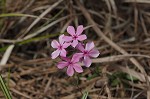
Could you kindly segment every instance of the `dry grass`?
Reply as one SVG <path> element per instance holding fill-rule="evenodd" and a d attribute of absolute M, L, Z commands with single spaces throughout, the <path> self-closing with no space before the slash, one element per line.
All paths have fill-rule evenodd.
<path fill-rule="evenodd" d="M 2 0 L 0 8 L 0 56 L 1 60 L 0 65 L 1 74 L 9 86 L 13 99 L 81 99 L 84 92 L 88 92 L 88 99 L 150 99 L 150 25 L 149 0 L 100 0 L 78 0 L 80 1 L 70 0 L 16 0 L 15 4 L 13 0 L 6 0 L 6 2 L 2 2 Z M 79 26 L 77 25 L 83 24 L 86 28 L 84 32 L 88 35 L 88 40 L 93 40 L 101 53 L 101 54 L 97 59 L 93 59 L 93 65 L 89 68 L 84 68 L 84 73 L 79 75 L 77 74 L 73 77 L 69 77 L 65 74 L 65 70 L 60 70 L 56 68 L 56 62 L 60 60 L 51 60 L 50 55 L 53 50 L 50 45 L 51 41 L 57 38 L 60 33 L 65 33 L 68 25 Z M 4 99 L 2 92 L 0 92 L 0 99 Z M 13 14 L 6 14 L 11 13 Z"/>

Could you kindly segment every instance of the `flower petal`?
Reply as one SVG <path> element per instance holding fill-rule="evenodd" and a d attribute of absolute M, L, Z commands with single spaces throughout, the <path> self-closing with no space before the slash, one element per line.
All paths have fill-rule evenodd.
<path fill-rule="evenodd" d="M 72 66 L 68 66 L 67 71 L 68 76 L 73 76 L 74 72 L 74 71 Z"/>
<path fill-rule="evenodd" d="M 92 49 L 89 53 L 90 58 L 91 57 L 95 57 L 95 58 L 99 56 L 100 53 L 99 52 L 97 49 Z"/>
<path fill-rule="evenodd" d="M 64 43 L 63 46 L 63 48 L 66 48 L 72 44 L 70 43 Z"/>
<path fill-rule="evenodd" d="M 68 62 L 72 59 L 65 57 L 61 57 L 61 59 L 66 61 L 67 62 Z"/>
<path fill-rule="evenodd" d="M 85 50 L 89 51 L 95 47 L 93 46 L 95 46 L 93 42 L 88 42 L 86 45 Z"/>
<path fill-rule="evenodd" d="M 64 34 L 63 34 L 59 36 L 59 43 L 62 44 L 64 43 Z"/>
<path fill-rule="evenodd" d="M 72 37 L 70 36 L 64 36 L 64 41 L 68 42 L 72 41 Z"/>
<path fill-rule="evenodd" d="M 60 52 L 60 50 L 56 49 L 58 50 L 54 51 L 51 55 L 51 58 L 54 59 L 59 56 Z"/>
<path fill-rule="evenodd" d="M 78 64 L 74 64 L 72 65 L 76 72 L 80 73 L 83 72 L 83 71 L 82 67 Z"/>
<path fill-rule="evenodd" d="M 62 49 L 60 53 L 60 56 L 65 57 L 66 57 L 66 53 L 67 53 L 65 49 Z"/>
<path fill-rule="evenodd" d="M 75 30 L 73 26 L 68 26 L 67 28 L 67 32 L 71 35 L 75 35 Z"/>
<path fill-rule="evenodd" d="M 83 32 L 84 28 L 83 30 L 83 25 L 79 25 L 77 28 L 77 30 L 76 34 L 79 35 Z"/>
<path fill-rule="evenodd" d="M 75 47 L 82 52 L 84 52 L 85 49 L 84 48 L 82 43 L 77 43 L 79 44 Z"/>
<path fill-rule="evenodd" d="M 54 40 L 51 42 L 51 46 L 54 48 L 58 48 L 59 44 L 56 40 Z"/>
<path fill-rule="evenodd" d="M 59 69 L 62 69 L 68 65 L 68 62 L 62 61 L 58 63 L 57 66 Z"/>
<path fill-rule="evenodd" d="M 84 35 L 77 36 L 79 37 L 77 39 L 80 41 L 82 41 L 88 38 L 87 37 L 84 33 Z"/>
<path fill-rule="evenodd" d="M 91 63 L 92 63 L 90 58 L 87 56 L 85 56 L 83 62 L 86 67 L 90 67 Z"/>
<path fill-rule="evenodd" d="M 78 40 L 73 40 L 72 45 L 71 43 L 72 47 L 74 47 L 75 48 L 78 43 Z"/>
<path fill-rule="evenodd" d="M 80 58 L 84 56 L 83 55 L 82 53 L 77 53 L 73 55 L 71 61 L 71 62 L 75 63 L 79 62 Z"/>

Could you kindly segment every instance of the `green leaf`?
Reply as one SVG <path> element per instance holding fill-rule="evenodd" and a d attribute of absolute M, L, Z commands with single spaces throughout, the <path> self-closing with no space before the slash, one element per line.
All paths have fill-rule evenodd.
<path fill-rule="evenodd" d="M 94 74 L 88 77 L 87 80 L 90 80 L 94 78 L 100 76 L 96 73 L 94 73 Z"/>
<path fill-rule="evenodd" d="M 128 74 L 127 73 L 126 77 L 128 80 L 133 81 L 137 81 L 139 80 L 135 77 Z"/>
<path fill-rule="evenodd" d="M 6 0 L 1 0 L 0 3 L 0 9 L 2 9 L 2 13 L 4 13 L 6 10 Z"/>
<path fill-rule="evenodd" d="M 3 46 L 5 47 L 0 48 L 0 52 L 2 52 L 6 50 L 9 46 L 8 44 L 7 46 Z"/>
<path fill-rule="evenodd" d="M 114 79 L 111 84 L 111 86 L 117 86 L 120 82 L 120 80 L 118 79 Z"/>
<path fill-rule="evenodd" d="M 35 41 L 40 41 L 44 39 L 46 39 L 52 37 L 58 36 L 60 33 L 54 33 L 56 34 L 51 34 L 39 37 L 37 37 L 29 39 L 23 41 L 18 43 L 20 45 L 21 45 Z"/>

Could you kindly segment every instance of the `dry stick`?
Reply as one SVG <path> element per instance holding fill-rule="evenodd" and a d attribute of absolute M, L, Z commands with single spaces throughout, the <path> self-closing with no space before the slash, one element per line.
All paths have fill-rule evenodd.
<path fill-rule="evenodd" d="M 30 0 L 29 4 L 24 7 L 20 12 L 20 13 L 24 13 L 28 8 L 32 6 L 32 4 L 36 1 L 34 0 Z"/>
<path fill-rule="evenodd" d="M 92 27 L 95 32 L 96 32 L 99 37 L 101 37 L 110 45 L 115 49 L 121 53 L 125 55 L 129 55 L 127 52 L 116 44 L 103 34 L 103 33 L 98 27 L 94 21 L 91 17 L 89 13 L 88 12 L 79 1 L 76 1 L 77 5 L 82 9 L 80 10 L 84 13 L 83 14 L 87 20 L 90 24 L 95 25 Z M 130 58 L 130 60 L 143 74 L 147 74 L 146 73 L 144 69 L 140 64 L 135 58 Z"/>
<path fill-rule="evenodd" d="M 136 3 L 134 2 L 139 3 L 144 3 L 149 4 L 150 2 L 150 0 L 123 0 L 123 2 L 128 3 Z"/>
<path fill-rule="evenodd" d="M 92 62 L 95 63 L 100 63 L 109 62 L 120 61 L 124 59 L 127 59 L 131 57 L 141 57 L 150 59 L 150 56 L 144 55 L 132 54 L 128 54 L 130 55 L 117 55 L 111 56 L 100 58 L 92 59 Z"/>
<path fill-rule="evenodd" d="M 49 86 L 50 86 L 52 81 L 52 76 L 50 79 L 49 77 L 48 84 L 47 82 L 46 86 L 44 90 L 44 93 L 45 95 L 48 90 Z"/>
<path fill-rule="evenodd" d="M 14 88 L 11 88 L 10 90 L 17 94 L 24 97 L 21 98 L 32 99 L 33 99 L 33 98 L 24 93 L 23 93 L 19 91 Z"/>
<path fill-rule="evenodd" d="M 7 62 L 10 56 L 10 54 L 11 54 L 13 49 L 15 45 L 10 45 L 7 49 L 2 58 L 0 62 L 0 72 L 2 69 L 2 65 L 5 65 Z"/>

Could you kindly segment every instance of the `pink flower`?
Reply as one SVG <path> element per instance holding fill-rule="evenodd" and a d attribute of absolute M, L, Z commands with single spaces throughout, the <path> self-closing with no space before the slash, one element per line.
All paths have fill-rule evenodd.
<path fill-rule="evenodd" d="M 69 45 L 70 47 L 70 43 L 65 43 L 63 38 L 64 36 L 65 35 L 61 35 L 60 37 L 59 35 L 59 42 L 58 42 L 55 40 L 52 41 L 51 44 L 52 47 L 58 49 L 51 54 L 52 59 L 54 59 L 60 55 L 60 56 L 65 57 L 66 57 L 66 52 L 65 47 L 66 49 Z"/>
<path fill-rule="evenodd" d="M 71 36 L 64 36 L 64 40 L 67 42 L 73 41 L 72 42 L 72 44 L 70 44 L 74 47 L 76 47 L 76 46 L 80 40 L 81 41 L 82 41 L 88 38 L 87 37 L 85 34 L 81 35 L 84 29 L 83 30 L 83 25 L 81 25 L 77 27 L 77 31 L 74 30 L 76 29 L 72 26 L 68 26 L 67 31 Z"/>
<path fill-rule="evenodd" d="M 75 54 L 74 54 L 72 58 L 73 59 L 67 58 L 66 57 L 61 59 L 65 60 L 60 62 L 57 64 L 57 67 L 60 69 L 64 69 L 62 68 L 67 67 L 67 75 L 69 76 L 73 76 L 74 72 L 74 70 L 79 73 L 83 72 L 83 71 L 82 67 L 78 64 L 80 57 Z"/>
<path fill-rule="evenodd" d="M 85 48 L 84 50 L 83 44 L 79 43 L 77 46 L 77 50 L 78 48 L 81 52 L 82 53 L 77 53 L 77 55 L 83 57 L 83 62 L 86 67 L 90 67 L 91 63 L 92 63 L 90 57 L 94 57 L 94 58 L 98 57 L 100 53 L 99 52 L 97 49 L 94 49 L 94 43 L 92 42 L 88 42 L 85 47 Z"/>

